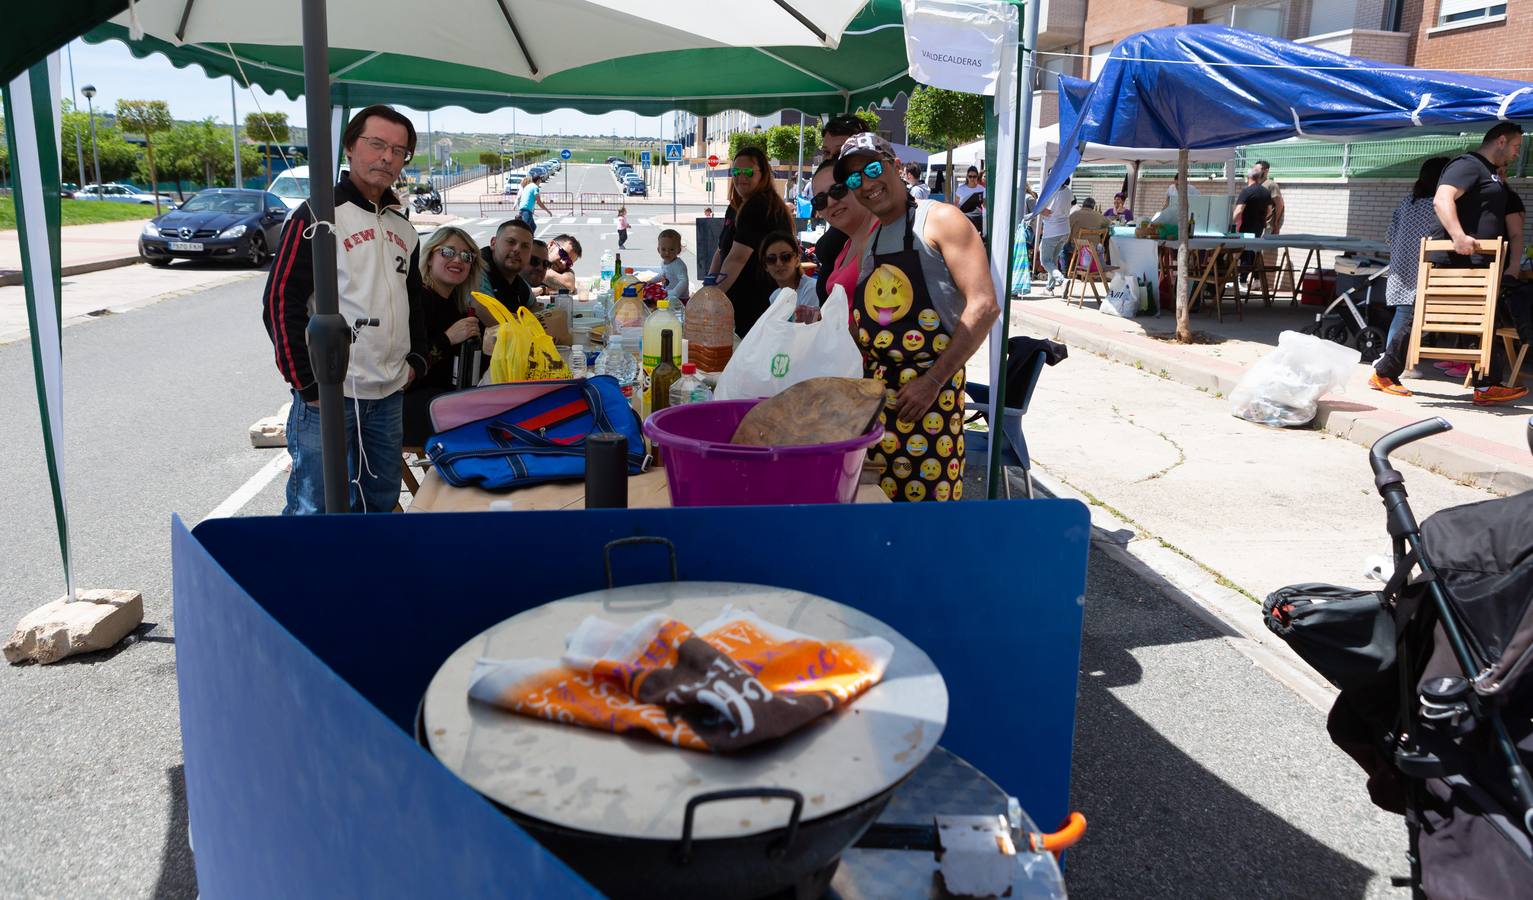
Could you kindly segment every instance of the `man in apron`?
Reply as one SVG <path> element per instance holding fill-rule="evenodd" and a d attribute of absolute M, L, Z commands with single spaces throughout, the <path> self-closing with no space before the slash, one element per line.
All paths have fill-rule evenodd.
<path fill-rule="evenodd" d="M 956 206 L 911 198 L 900 179 L 900 166 L 889 143 L 871 132 L 851 136 L 839 154 L 834 175 L 879 222 L 863 256 L 860 281 L 852 299 L 856 336 L 873 376 L 886 384 L 886 403 L 880 419 L 887 431 L 883 440 L 869 451 L 872 459 L 885 467 L 880 484 L 892 501 L 958 500 L 962 498 L 965 449 L 963 430 L 965 364 L 981 346 L 999 313 L 981 236 Z"/>

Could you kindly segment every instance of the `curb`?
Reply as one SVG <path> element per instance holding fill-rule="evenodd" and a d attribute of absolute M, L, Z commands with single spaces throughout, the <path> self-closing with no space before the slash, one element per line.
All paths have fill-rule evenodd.
<path fill-rule="evenodd" d="M 1197 365 L 1155 348 L 1136 346 L 1139 342 L 1118 340 L 1027 310 L 1025 306 L 1014 307 L 1012 320 L 1059 342 L 1091 352 L 1118 363 L 1138 367 L 1183 385 L 1229 396 L 1245 369 L 1231 364 L 1221 364 L 1222 373 L 1209 364 Z M 1396 453 L 1394 457 L 1503 497 L 1533 489 L 1533 474 L 1512 467 L 1493 454 L 1477 450 L 1464 443 L 1484 440 L 1468 435 L 1412 444 Z M 1390 431 L 1427 416 L 1409 417 L 1384 411 L 1355 411 L 1350 402 L 1322 400 L 1312 427 L 1365 447 Z"/>
<path fill-rule="evenodd" d="M 1158 538 L 1123 521 L 1038 465 L 1034 465 L 1031 473 L 1035 485 L 1052 497 L 1078 500 L 1087 506 L 1092 524 L 1091 546 L 1124 566 L 1164 596 L 1188 610 L 1219 633 L 1224 640 L 1256 666 L 1322 713 L 1328 713 L 1338 692 L 1264 625 L 1260 606 L 1244 595 L 1218 584 L 1216 576 L 1191 559 L 1162 543 Z"/>
<path fill-rule="evenodd" d="M 60 277 L 66 277 L 128 266 L 141 263 L 142 259 L 136 254 L 130 257 L 124 257 L 94 261 L 62 267 Z M 0 272 L 0 286 L 9 286 L 20 285 L 24 283 L 23 273 L 20 269 Z"/>

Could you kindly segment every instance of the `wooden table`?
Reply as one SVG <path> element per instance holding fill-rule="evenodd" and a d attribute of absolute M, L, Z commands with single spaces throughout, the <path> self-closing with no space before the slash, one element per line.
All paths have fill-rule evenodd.
<path fill-rule="evenodd" d="M 408 512 L 469 512 L 488 511 L 492 503 L 499 500 L 512 501 L 514 511 L 584 509 L 584 481 L 553 482 L 509 491 L 489 491 L 474 487 L 458 488 L 448 484 L 432 469 L 421 481 L 420 488 L 409 507 Z M 628 499 L 630 508 L 666 508 L 671 506 L 664 468 L 653 468 L 628 480 Z M 866 468 L 856 498 L 857 503 L 885 503 L 890 502 L 878 484 L 869 481 Z"/>

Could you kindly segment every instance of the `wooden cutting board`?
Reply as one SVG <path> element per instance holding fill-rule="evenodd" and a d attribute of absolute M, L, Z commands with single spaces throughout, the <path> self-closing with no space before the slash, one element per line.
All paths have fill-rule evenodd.
<path fill-rule="evenodd" d="M 852 439 L 864 434 L 875 420 L 884 399 L 885 385 L 877 380 L 830 377 L 821 377 L 807 380 L 791 387 L 774 397 L 764 400 L 749 411 L 735 432 L 731 443 L 756 446 L 785 447 L 838 442 Z"/>

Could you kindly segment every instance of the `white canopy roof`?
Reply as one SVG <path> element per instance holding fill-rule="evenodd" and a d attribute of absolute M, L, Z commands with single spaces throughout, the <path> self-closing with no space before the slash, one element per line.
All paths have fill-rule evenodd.
<path fill-rule="evenodd" d="M 1131 165 L 1135 162 L 1162 162 L 1177 163 L 1177 149 L 1115 147 L 1088 143 L 1084 149 L 1080 163 L 1084 165 Z M 1032 132 L 1028 155 L 1029 160 L 1053 160 L 1059 155 L 1059 128 L 1057 124 L 1036 128 Z M 984 141 L 983 139 L 953 149 L 953 157 L 955 169 L 980 164 L 984 157 Z M 1192 150 L 1189 154 L 1190 162 L 1224 162 L 1234 158 L 1235 151 L 1232 147 L 1208 150 Z M 932 154 L 932 162 L 945 162 L 945 153 Z"/>

